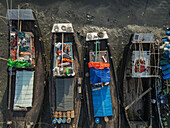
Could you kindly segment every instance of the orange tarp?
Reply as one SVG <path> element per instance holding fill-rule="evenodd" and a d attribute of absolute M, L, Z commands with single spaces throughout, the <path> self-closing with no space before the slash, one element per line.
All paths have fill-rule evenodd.
<path fill-rule="evenodd" d="M 94 67 L 96 69 L 103 69 L 107 67 L 109 70 L 110 64 L 109 63 L 95 62 L 89 62 L 88 64 L 89 68 L 92 67 Z"/>
<path fill-rule="evenodd" d="M 70 62 L 74 63 L 72 62 L 74 61 L 67 58 L 63 58 L 63 61 Z"/>
<path fill-rule="evenodd" d="M 20 52 L 20 55 L 27 56 L 27 55 L 31 55 L 31 53 L 29 52 Z"/>

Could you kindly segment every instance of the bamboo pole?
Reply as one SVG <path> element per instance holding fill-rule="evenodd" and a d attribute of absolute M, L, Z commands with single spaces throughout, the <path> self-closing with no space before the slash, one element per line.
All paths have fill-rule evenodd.
<path fill-rule="evenodd" d="M 0 60 L 8 61 L 9 60 L 1 57 L 0 56 Z"/>
<path fill-rule="evenodd" d="M 138 97 L 128 105 L 125 107 L 125 110 L 128 110 L 134 103 L 138 101 L 145 95 L 153 89 L 151 88 L 148 89 Z"/>
<path fill-rule="evenodd" d="M 62 70 L 63 72 L 63 53 L 64 41 L 64 33 L 62 33 L 62 60 L 61 64 Z"/>
<path fill-rule="evenodd" d="M 20 21 L 20 29 L 19 29 L 21 33 L 21 29 L 22 27 L 21 24 L 22 26 L 22 21 Z"/>
<path fill-rule="evenodd" d="M 95 62 L 97 62 L 97 43 L 98 43 L 96 39 L 96 43 L 95 52 Z"/>
<path fill-rule="evenodd" d="M 20 6 L 18 4 L 18 32 L 19 30 L 19 16 Z"/>
<path fill-rule="evenodd" d="M 166 80 L 167 86 L 167 95 L 169 92 L 168 80 Z"/>

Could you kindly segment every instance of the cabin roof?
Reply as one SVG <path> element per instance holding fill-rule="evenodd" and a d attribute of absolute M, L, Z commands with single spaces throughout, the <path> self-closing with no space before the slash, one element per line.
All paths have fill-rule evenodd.
<path fill-rule="evenodd" d="M 154 34 L 150 33 L 152 34 L 137 33 L 135 33 L 133 39 L 133 43 L 154 43 Z"/>
<path fill-rule="evenodd" d="M 87 33 L 86 37 L 86 41 L 100 40 L 108 39 L 108 36 L 106 31 L 101 31 L 103 32 L 95 32 Z"/>
<path fill-rule="evenodd" d="M 94 117 L 102 117 L 109 116 L 113 116 L 112 103 L 111 99 L 110 86 L 106 86 L 102 87 L 92 87 L 92 91 L 93 105 L 94 113 Z"/>
<path fill-rule="evenodd" d="M 33 17 L 33 13 L 31 9 L 18 9 L 20 10 L 16 9 L 8 9 L 6 15 L 6 19 L 9 20 L 19 20 L 17 19 L 22 20 L 35 20 L 34 15 Z"/>
<path fill-rule="evenodd" d="M 56 23 L 58 24 L 54 24 L 52 29 L 52 33 L 74 33 L 74 32 L 73 28 L 72 23 Z"/>
<path fill-rule="evenodd" d="M 32 107 L 33 91 L 34 75 L 34 71 L 28 71 L 25 70 L 21 71 L 16 71 L 16 78 L 15 91 L 14 104 L 14 108 L 17 107 Z"/>
<path fill-rule="evenodd" d="M 57 78 L 55 79 L 56 91 L 56 110 L 59 111 L 66 111 L 73 110 L 74 102 L 74 81 L 73 83 L 74 78 Z"/>

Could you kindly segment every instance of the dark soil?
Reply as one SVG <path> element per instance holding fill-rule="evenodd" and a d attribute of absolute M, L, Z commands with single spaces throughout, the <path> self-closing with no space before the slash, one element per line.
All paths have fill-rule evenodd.
<path fill-rule="evenodd" d="M 21 8 L 28 8 L 32 9 L 35 13 L 40 26 L 41 31 L 45 48 L 47 66 L 49 67 L 50 61 L 49 61 L 51 41 L 51 30 L 54 23 L 61 22 L 72 22 L 81 44 L 80 47 L 84 46 L 84 38 L 87 32 L 105 30 L 108 32 L 110 45 L 111 45 L 111 53 L 113 57 L 113 61 L 116 71 L 118 71 L 119 64 L 122 58 L 124 48 L 129 41 L 131 33 L 137 32 L 154 33 L 156 38 L 161 39 L 159 38 L 165 34 L 162 30 L 163 27 L 169 25 L 170 21 L 170 0 L 83 0 L 37 0 L 14 0 L 12 8 L 17 8 L 19 4 Z M 6 70 L 7 66 L 7 62 L 3 60 L 0 60 L 0 122 L 5 120 L 6 93 L 7 81 L 7 74 Z M 7 58 L 8 56 L 8 40 L 7 42 L 8 32 L 7 26 L 5 23 L 0 16 L 0 57 Z M 42 113 L 40 117 L 40 122 L 50 123 L 48 112 L 48 98 L 46 93 L 44 103 L 42 109 Z M 0 2 L 0 15 L 5 17 L 7 6 L 5 0 Z M 83 113 L 84 113 L 84 107 L 82 108 L 81 120 L 86 120 L 86 118 Z M 85 122 L 81 121 L 80 127 L 87 127 Z M 125 124 L 121 127 L 127 127 Z"/>

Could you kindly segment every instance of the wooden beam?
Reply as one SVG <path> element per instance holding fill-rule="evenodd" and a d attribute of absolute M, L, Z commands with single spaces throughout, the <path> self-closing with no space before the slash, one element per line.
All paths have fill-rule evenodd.
<path fill-rule="evenodd" d="M 167 95 L 169 92 L 168 80 L 166 80 L 167 88 Z"/>
<path fill-rule="evenodd" d="M 125 107 L 125 110 L 128 110 L 133 104 L 139 100 L 145 95 L 153 89 L 151 88 L 150 88 L 147 90 L 138 97 L 128 105 Z"/>
<path fill-rule="evenodd" d="M 1 57 L 0 56 L 0 60 L 8 61 L 9 60 Z"/>

